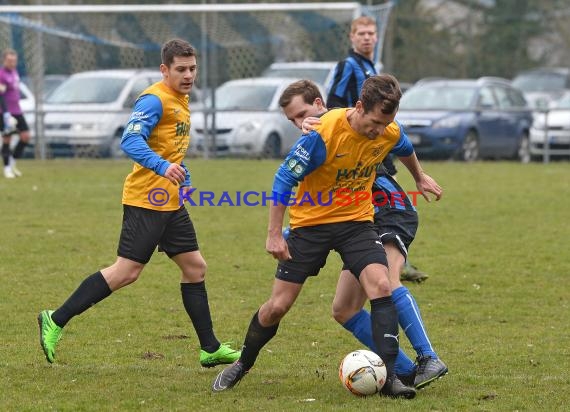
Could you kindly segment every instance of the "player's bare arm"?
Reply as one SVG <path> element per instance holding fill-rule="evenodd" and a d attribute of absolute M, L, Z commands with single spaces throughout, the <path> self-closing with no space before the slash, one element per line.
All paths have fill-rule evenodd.
<path fill-rule="evenodd" d="M 404 157 L 404 156 L 398 158 L 406 167 L 410 172 L 416 182 L 416 186 L 426 201 L 430 202 L 431 200 L 427 193 L 432 193 L 435 197 L 436 201 L 440 200 L 443 194 L 443 190 L 435 180 L 424 172 L 414 151 L 411 156 Z"/>

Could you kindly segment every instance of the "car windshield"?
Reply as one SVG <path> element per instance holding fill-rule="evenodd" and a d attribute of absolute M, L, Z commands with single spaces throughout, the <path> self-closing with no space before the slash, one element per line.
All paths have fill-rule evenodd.
<path fill-rule="evenodd" d="M 329 69 L 325 68 L 320 69 L 316 68 L 268 68 L 263 74 L 264 77 L 287 77 L 299 79 L 307 79 L 321 84 L 325 84 L 328 75 L 330 71 Z"/>
<path fill-rule="evenodd" d="M 562 109 L 570 109 L 570 94 L 566 94 L 556 102 L 555 107 L 555 108 Z"/>
<path fill-rule="evenodd" d="M 116 100 L 128 81 L 126 78 L 98 77 L 77 77 L 75 78 L 70 78 L 62 84 L 48 96 L 47 103 L 56 104 L 92 103 L 96 104 L 109 103 Z"/>
<path fill-rule="evenodd" d="M 405 110 L 423 110 L 427 109 L 450 110 L 465 110 L 470 108 L 476 92 L 475 87 L 460 87 L 447 84 L 443 85 L 429 85 L 414 87 L 410 89 L 402 96 L 400 104 L 400 109 Z"/>
<path fill-rule="evenodd" d="M 566 77 L 562 74 L 556 73 L 549 73 L 545 72 L 543 73 L 536 73 L 522 74 L 518 76 L 513 80 L 512 85 L 526 93 L 531 92 L 543 92 L 558 91 L 565 88 Z"/>
<path fill-rule="evenodd" d="M 231 85 L 223 85 L 216 90 L 216 108 L 222 110 L 264 110 L 268 109 L 275 94 L 277 86 L 272 85 L 229 84 Z M 206 103 L 208 107 L 212 106 L 210 98 Z"/>

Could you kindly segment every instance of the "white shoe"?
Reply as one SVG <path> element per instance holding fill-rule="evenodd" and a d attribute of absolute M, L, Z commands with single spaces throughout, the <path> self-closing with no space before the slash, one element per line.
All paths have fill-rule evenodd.
<path fill-rule="evenodd" d="M 14 178 L 16 177 L 11 167 L 9 166 L 5 166 L 4 169 L 4 174 L 5 178 L 10 178 L 8 179 Z"/>
<path fill-rule="evenodd" d="M 9 162 L 9 166 L 11 169 L 14 175 L 14 176 L 19 177 L 23 176 L 22 175 L 21 171 L 16 167 L 16 160 L 12 157 L 10 157 Z"/>

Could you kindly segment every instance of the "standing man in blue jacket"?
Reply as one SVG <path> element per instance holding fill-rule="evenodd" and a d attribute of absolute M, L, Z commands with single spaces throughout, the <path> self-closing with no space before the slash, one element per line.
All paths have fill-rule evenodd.
<path fill-rule="evenodd" d="M 363 82 L 368 78 L 378 73 L 373 62 L 375 48 L 378 40 L 377 33 L 377 29 L 375 20 L 367 16 L 363 16 L 353 20 L 351 27 L 350 38 L 352 46 L 347 57 L 338 63 L 335 72 L 327 99 L 327 108 L 344 107 L 354 107 L 359 97 Z"/>

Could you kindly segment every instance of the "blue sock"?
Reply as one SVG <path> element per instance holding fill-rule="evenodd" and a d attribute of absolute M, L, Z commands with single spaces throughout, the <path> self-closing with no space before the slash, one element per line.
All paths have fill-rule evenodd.
<path fill-rule="evenodd" d="M 415 300 L 409 291 L 405 286 L 401 286 L 392 292 L 393 301 L 396 306 L 398 314 L 400 326 L 404 331 L 413 347 L 418 355 L 430 356 L 437 359 L 437 355 L 433 349 L 424 326 L 419 309 Z"/>
<path fill-rule="evenodd" d="M 372 351 L 377 353 L 372 334 L 370 313 L 363 309 L 362 309 L 357 313 L 353 317 L 343 324 L 344 328 L 352 333 L 358 340 Z M 415 369 L 414 362 L 400 349 L 395 362 L 394 369 L 395 373 L 399 375 L 410 375 Z"/>

